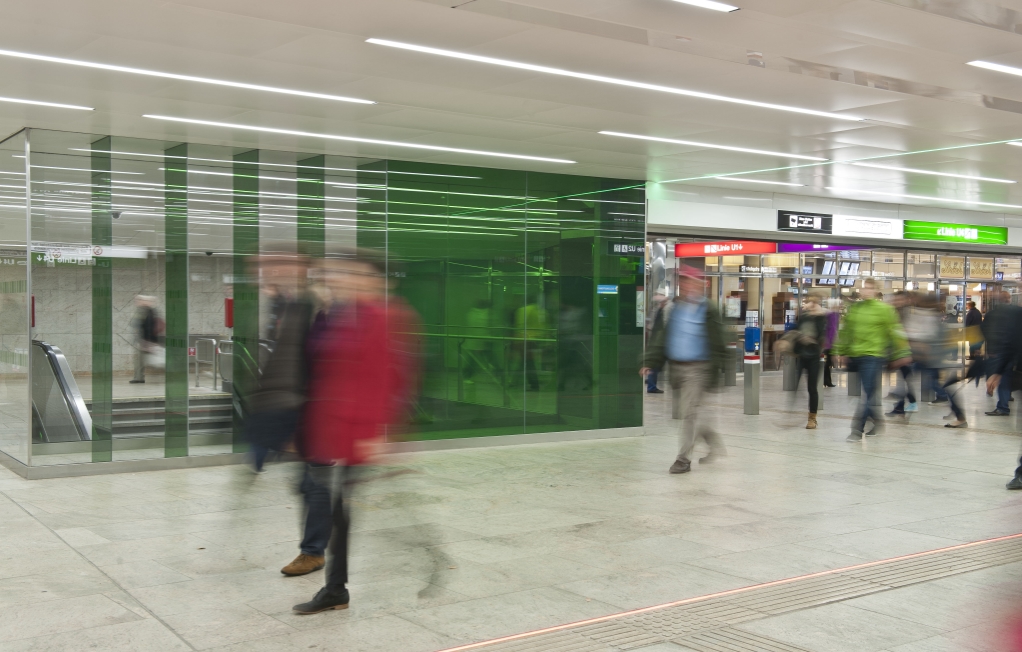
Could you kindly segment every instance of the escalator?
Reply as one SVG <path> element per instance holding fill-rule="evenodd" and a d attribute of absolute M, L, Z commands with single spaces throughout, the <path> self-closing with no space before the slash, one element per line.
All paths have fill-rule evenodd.
<path fill-rule="evenodd" d="M 83 452 L 89 449 L 92 438 L 92 403 L 83 398 L 66 358 L 59 348 L 42 341 L 33 341 L 30 361 L 32 372 L 32 425 L 33 447 L 37 454 Z M 112 399 L 112 435 L 115 450 L 162 447 L 165 433 L 165 400 L 163 396 L 144 397 L 117 397 Z M 192 445 L 210 445 L 231 443 L 232 437 L 232 397 L 226 393 L 209 393 L 189 396 L 189 439 Z"/>

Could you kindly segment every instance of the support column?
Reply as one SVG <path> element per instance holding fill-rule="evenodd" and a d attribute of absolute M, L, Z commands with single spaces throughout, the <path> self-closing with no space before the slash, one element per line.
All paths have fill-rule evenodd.
<path fill-rule="evenodd" d="M 243 419 L 248 409 L 247 400 L 257 387 L 259 347 L 259 293 L 258 280 L 253 264 L 259 252 L 259 214 L 258 149 L 235 155 L 233 168 L 234 212 L 233 244 L 234 250 L 233 281 L 234 308 L 233 349 L 233 450 L 240 453 L 247 450 L 243 429 Z"/>
<path fill-rule="evenodd" d="M 314 258 L 323 258 L 325 248 L 325 155 L 319 155 L 298 161 L 297 184 L 297 230 L 298 252 Z"/>
<path fill-rule="evenodd" d="M 95 265 L 92 272 L 92 462 L 112 462 L 112 403 L 113 397 L 112 316 L 113 312 L 112 299 L 112 258 L 107 255 L 112 242 L 111 189 L 111 138 L 107 136 L 92 143 L 91 163 L 92 241 Z"/>
<path fill-rule="evenodd" d="M 187 144 L 181 144 L 166 150 L 165 169 L 165 292 L 166 317 L 165 340 L 166 347 L 165 424 L 165 457 L 182 457 L 188 455 L 189 417 L 188 348 L 189 316 L 188 295 L 189 283 L 187 189 Z"/>

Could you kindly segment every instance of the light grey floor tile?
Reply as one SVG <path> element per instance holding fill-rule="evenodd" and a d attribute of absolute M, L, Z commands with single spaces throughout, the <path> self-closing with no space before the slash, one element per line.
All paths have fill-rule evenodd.
<path fill-rule="evenodd" d="M 205 649 L 285 634 L 293 632 L 292 628 L 276 619 L 246 605 L 231 605 L 218 608 L 206 608 L 173 614 L 165 617 L 165 622 L 196 649 Z"/>
<path fill-rule="evenodd" d="M 938 549 L 960 544 L 964 541 L 889 528 L 877 528 L 852 533 L 803 541 L 799 541 L 798 545 L 857 557 L 865 561 L 881 560 L 912 553 Z"/>
<path fill-rule="evenodd" d="M 630 609 L 655 605 L 691 597 L 706 595 L 750 585 L 747 579 L 689 565 L 676 564 L 652 567 L 640 570 L 601 576 L 596 578 L 560 584 L 559 588 L 624 609 Z"/>
<path fill-rule="evenodd" d="M 52 634 L 48 634 L 32 638 L 5 642 L 4 647 L 5 652 L 80 652 L 84 650 L 93 650 L 106 652 L 186 652 L 193 649 L 166 627 L 154 619 L 149 619 Z"/>
<path fill-rule="evenodd" d="M 173 570 L 162 564 L 151 560 L 111 565 L 102 567 L 102 571 L 110 577 L 125 589 L 138 588 L 182 581 L 189 581 L 191 577 Z"/>
<path fill-rule="evenodd" d="M 113 601 L 101 595 L 86 596 L 50 601 L 43 608 L 37 603 L 20 604 L 0 608 L 0 642 L 12 641 L 63 632 L 67 632 L 114 624 L 139 620 L 139 616 L 125 609 Z"/>
<path fill-rule="evenodd" d="M 815 652 L 877 652 L 888 648 L 941 634 L 939 630 L 916 623 L 838 603 L 742 624 L 738 628 L 802 647 Z"/>

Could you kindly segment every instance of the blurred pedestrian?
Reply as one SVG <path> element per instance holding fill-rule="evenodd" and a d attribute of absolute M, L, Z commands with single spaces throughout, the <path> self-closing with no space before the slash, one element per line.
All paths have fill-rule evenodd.
<path fill-rule="evenodd" d="M 825 356 L 824 377 L 824 387 L 831 388 L 836 386 L 832 379 L 833 359 L 833 347 L 837 339 L 840 319 L 840 300 L 835 300 L 838 304 L 837 306 L 831 305 L 827 312 L 827 327 L 824 339 L 824 352 Z"/>
<path fill-rule="evenodd" d="M 968 309 L 965 316 L 964 322 L 965 334 L 966 338 L 969 342 L 969 359 L 974 359 L 978 354 L 984 343 L 981 328 L 983 320 L 983 315 L 977 307 L 975 301 L 968 301 L 967 304 Z"/>
<path fill-rule="evenodd" d="M 645 323 L 646 331 L 646 337 L 648 341 L 653 331 L 658 330 L 663 327 L 664 311 L 668 299 L 666 289 L 661 286 L 654 294 L 650 308 L 647 312 Z M 659 389 L 657 385 L 660 368 L 655 368 L 650 370 L 646 377 L 646 392 L 652 394 L 664 394 L 663 390 Z"/>
<path fill-rule="evenodd" d="M 795 387 L 796 391 L 804 369 L 807 380 L 807 387 L 809 395 L 809 411 L 806 429 L 816 429 L 819 398 L 818 390 L 819 386 L 820 360 L 826 336 L 828 315 L 816 297 L 808 296 L 805 300 L 801 314 L 796 327 L 793 331 L 793 351 L 797 358 L 798 376 Z"/>
<path fill-rule="evenodd" d="M 413 377 L 414 328 L 412 315 L 397 298 L 386 298 L 385 260 L 373 252 L 360 250 L 342 253 L 325 261 L 325 278 L 334 302 L 325 320 L 316 323 L 309 341 L 311 366 L 309 400 L 305 409 L 300 451 L 307 462 L 308 478 L 332 499 L 331 561 L 327 569 L 326 585 L 309 601 L 292 607 L 297 614 L 311 614 L 348 607 L 350 595 L 347 589 L 350 492 L 362 467 L 373 462 L 383 444 L 387 426 L 398 421 L 408 403 Z"/>
<path fill-rule="evenodd" d="M 707 390 L 716 388 L 719 384 L 726 353 L 723 328 L 718 308 L 704 297 L 705 283 L 702 272 L 689 266 L 680 266 L 679 271 L 679 295 L 673 301 L 663 320 L 663 327 L 653 331 L 640 374 L 644 376 L 667 363 L 673 403 L 673 417 L 680 420 L 680 450 L 670 470 L 672 474 L 688 473 L 691 469 L 690 457 L 698 436 L 702 437 L 710 447 L 710 453 L 699 462 L 706 463 L 727 454 L 722 440 L 709 423 L 702 407 L 702 397 Z"/>
<path fill-rule="evenodd" d="M 1013 376 L 1016 381 L 1022 368 L 1022 329 L 1018 328 L 1017 318 L 1020 314 L 1017 307 L 1011 305 L 1011 310 L 1005 312 L 1005 315 L 1014 315 L 1016 320 L 1010 332 L 1010 336 L 998 344 L 999 354 L 991 360 L 990 371 L 986 386 L 988 395 L 992 394 L 999 386 L 1004 376 Z M 1022 490 L 1022 456 L 1020 456 L 1013 478 L 1005 485 L 1008 490 Z M 1006 298 L 1001 300 L 1003 305 L 1008 306 Z"/>
<path fill-rule="evenodd" d="M 1002 291 L 998 295 L 981 325 L 982 334 L 986 344 L 988 363 L 991 369 L 1000 369 L 1003 356 L 1011 354 L 1011 343 L 1016 331 L 1022 323 L 1022 309 L 1012 304 L 1010 294 Z M 1012 390 L 1012 373 L 1002 373 L 996 389 L 997 400 L 994 410 L 984 412 L 989 416 L 1010 416 L 1010 405 Z"/>
<path fill-rule="evenodd" d="M 863 279 L 860 295 L 863 300 L 853 303 L 849 308 L 838 335 L 837 354 L 843 358 L 848 358 L 848 370 L 857 372 L 862 386 L 862 398 L 852 423 L 852 430 L 846 441 L 853 442 L 861 441 L 864 436 L 874 436 L 880 433 L 883 423 L 881 412 L 873 403 L 878 400 L 878 383 L 890 356 L 895 360 L 891 367 L 898 368 L 910 362 L 908 344 L 894 308 L 876 299 L 876 287 L 873 279 Z M 871 419 L 874 427 L 867 432 L 866 425 Z"/>
<path fill-rule="evenodd" d="M 155 297 L 140 294 L 135 297 L 134 301 L 136 309 L 132 322 L 135 333 L 134 342 L 135 353 L 134 358 L 134 374 L 130 384 L 140 384 L 145 383 L 145 370 L 147 365 L 162 367 L 160 360 L 163 350 L 159 343 L 159 336 L 162 331 L 161 322 L 155 310 Z"/>

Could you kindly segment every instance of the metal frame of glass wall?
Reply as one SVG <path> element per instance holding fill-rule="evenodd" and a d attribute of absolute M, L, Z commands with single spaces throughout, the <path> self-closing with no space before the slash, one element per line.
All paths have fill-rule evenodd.
<path fill-rule="evenodd" d="M 48 466 L 230 454 L 245 451 L 244 420 L 250 395 L 271 344 L 266 341 L 270 300 L 251 261 L 261 253 L 295 253 L 318 258 L 338 248 L 371 247 L 385 252 L 393 293 L 419 313 L 422 348 L 420 388 L 403 438 L 440 439 L 640 427 L 643 395 L 635 371 L 642 348 L 641 296 L 644 283 L 645 184 L 616 179 L 234 147 L 31 129 L 0 142 L 0 301 L 0 396 L 7 397 L 0 427 L 0 451 L 23 465 Z M 159 347 L 148 347 L 137 335 L 147 313 L 158 323 Z"/>

